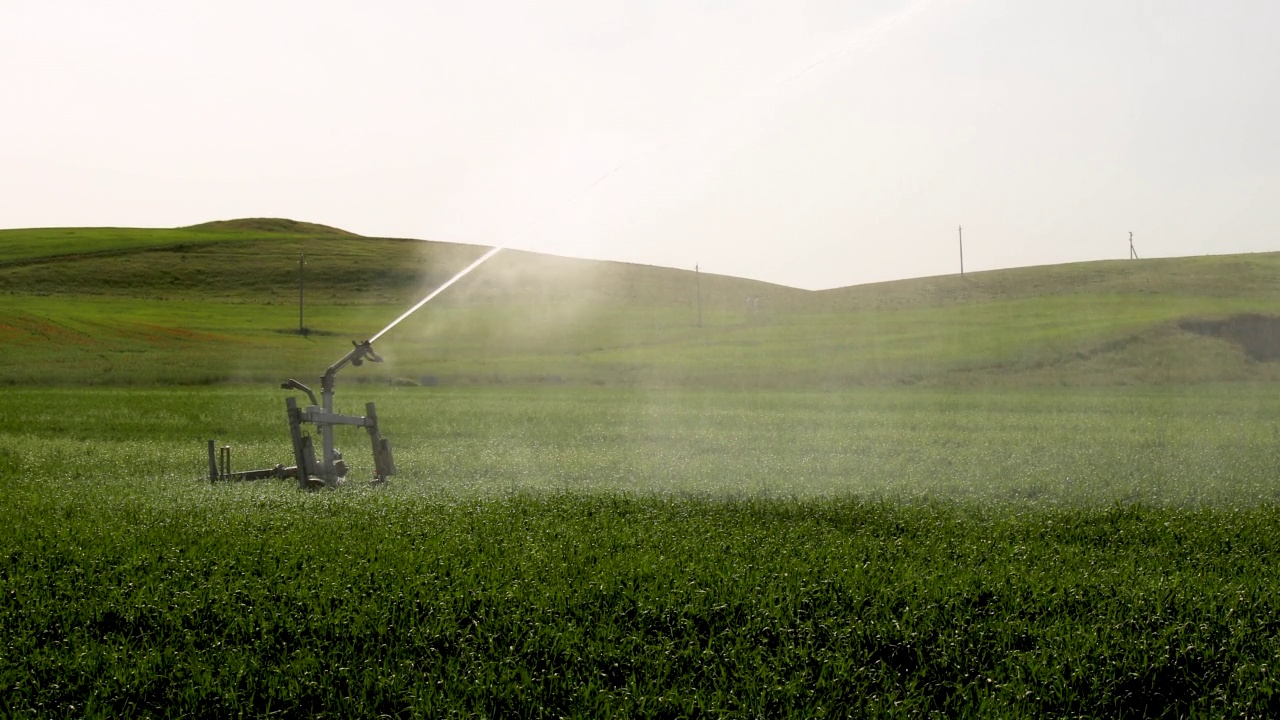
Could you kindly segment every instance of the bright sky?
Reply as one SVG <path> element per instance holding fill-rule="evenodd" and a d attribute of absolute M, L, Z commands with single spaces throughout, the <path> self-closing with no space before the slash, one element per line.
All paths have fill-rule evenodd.
<path fill-rule="evenodd" d="M 558 254 L 702 269 L 812 289 L 957 271 L 957 226 L 963 225 L 966 270 L 1127 257 L 1130 230 L 1142 257 L 1280 250 L 1280 3 L 1273 0 L 508 0 L 352 0 L 0 0 L 0 226 L 175 226 L 235 217 L 283 217 L 329 224 L 363 234 L 503 245 Z"/>

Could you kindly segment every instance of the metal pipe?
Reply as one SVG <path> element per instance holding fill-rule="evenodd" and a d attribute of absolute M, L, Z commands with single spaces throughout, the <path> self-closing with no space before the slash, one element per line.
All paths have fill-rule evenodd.
<path fill-rule="evenodd" d="M 336 373 L 348 364 L 360 367 L 366 359 L 372 362 L 382 362 L 382 359 L 373 352 L 370 340 L 362 342 L 353 341 L 353 350 L 348 353 L 328 368 L 321 378 L 321 407 L 327 413 L 334 414 L 334 389 Z M 326 484 L 333 485 L 337 480 L 335 465 L 333 431 L 332 425 L 325 423 L 320 425 L 322 444 L 321 472 Z"/>
<path fill-rule="evenodd" d="M 303 391 L 311 401 L 311 405 L 316 406 L 320 404 L 315 395 L 310 388 L 295 379 L 290 379 L 281 385 L 282 389 L 291 390 L 289 389 Z"/>

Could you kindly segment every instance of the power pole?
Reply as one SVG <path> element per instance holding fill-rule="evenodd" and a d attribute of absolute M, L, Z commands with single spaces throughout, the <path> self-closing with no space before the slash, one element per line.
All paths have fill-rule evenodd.
<path fill-rule="evenodd" d="M 299 272 L 298 288 L 299 316 L 299 335 L 305 335 L 306 331 L 304 321 L 304 286 L 305 278 L 304 274 L 305 256 L 300 253 L 298 262 Z"/>
<path fill-rule="evenodd" d="M 1133 238 L 1133 232 L 1129 232 L 1129 239 L 1130 259 L 1139 259 L 1134 247 Z"/>
<path fill-rule="evenodd" d="M 700 288 L 700 267 L 696 263 L 695 268 L 696 300 L 697 300 L 697 327 L 702 328 L 703 326 L 703 319 Z"/>
<path fill-rule="evenodd" d="M 959 242 L 960 264 L 960 273 L 962 277 L 964 274 L 964 264 L 963 245 L 963 241 L 962 226 L 958 227 L 959 235 Z"/>

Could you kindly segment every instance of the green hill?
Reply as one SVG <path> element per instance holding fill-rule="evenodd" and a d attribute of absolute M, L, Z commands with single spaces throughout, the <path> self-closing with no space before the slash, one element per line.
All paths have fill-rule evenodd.
<path fill-rule="evenodd" d="M 748 280 L 670 269 L 505 251 L 378 341 L 388 363 L 352 373 L 351 380 L 463 383 L 582 383 L 648 386 L 832 388 L 869 384 L 1091 385 L 1280 380 L 1270 347 L 1280 333 L 1270 316 L 1280 315 L 1280 254 L 1083 263 L 900 281 L 813 292 Z M 263 382 L 315 375 L 344 352 L 349 339 L 366 339 L 482 253 L 485 248 L 447 243 L 363 237 L 321 225 L 278 219 L 218 221 L 175 230 L 74 228 L 0 231 L 0 341 L 13 350 L 0 360 L 0 382 L 26 384 Z M 306 334 L 298 334 L 299 256 L 305 256 Z"/>
<path fill-rule="evenodd" d="M 74 260 L 89 256 L 107 256 L 132 253 L 148 249 L 181 248 L 207 243 L 225 243 L 237 240 L 286 237 L 313 238 L 333 236 L 354 238 L 358 235 L 327 226 L 282 219 L 257 218 L 211 222 L 183 228 L 166 229 L 116 228 L 51 228 L 0 230 L 0 267 L 20 265 L 39 260 Z"/>

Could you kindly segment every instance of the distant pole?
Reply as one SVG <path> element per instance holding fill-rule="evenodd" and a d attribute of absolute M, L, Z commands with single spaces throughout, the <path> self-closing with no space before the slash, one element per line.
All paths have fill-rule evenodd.
<path fill-rule="evenodd" d="M 697 325 L 699 328 L 703 327 L 703 319 L 700 288 L 700 267 L 696 263 L 695 268 L 695 277 L 697 306 Z"/>
<path fill-rule="evenodd" d="M 959 233 L 959 242 L 960 264 L 960 273 L 963 277 L 964 273 L 964 264 L 963 245 L 963 241 L 962 226 L 958 227 Z"/>
<path fill-rule="evenodd" d="M 304 284 L 305 280 L 304 271 L 304 255 L 300 253 L 298 262 L 299 272 L 299 335 L 306 335 L 304 320 Z"/>
<path fill-rule="evenodd" d="M 1139 259 L 1134 246 L 1133 238 L 1133 234 L 1132 230 L 1129 234 L 1129 239 L 1130 259 Z"/>

